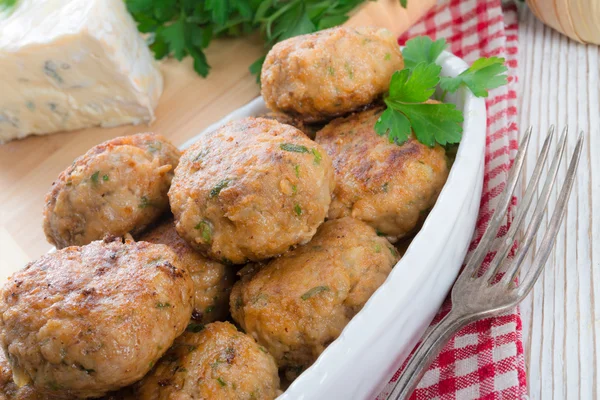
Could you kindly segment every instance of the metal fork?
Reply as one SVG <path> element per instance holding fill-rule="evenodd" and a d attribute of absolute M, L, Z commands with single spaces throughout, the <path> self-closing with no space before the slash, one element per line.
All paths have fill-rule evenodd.
<path fill-rule="evenodd" d="M 514 307 L 529 293 L 542 271 L 553 246 L 562 220 L 566 212 L 567 204 L 574 180 L 583 144 L 583 131 L 579 135 L 556 206 L 529 271 L 523 275 L 518 287 L 514 281 L 540 226 L 557 174 L 566 147 L 567 127 L 563 132 L 529 224 L 514 258 L 506 258 L 514 244 L 518 232 L 524 221 L 536 191 L 554 134 L 554 127 L 550 128 L 518 211 L 508 232 L 502 239 L 501 244 L 487 270 L 481 271 L 481 265 L 485 257 L 492 249 L 499 228 L 504 218 L 523 165 L 532 130 L 530 126 L 522 140 L 508 178 L 507 184 L 499 199 L 498 205 L 480 242 L 453 287 L 451 295 L 452 309 L 423 339 L 389 394 L 387 399 L 408 399 L 428 367 L 442 348 L 456 332 L 468 324 L 476 320 L 497 315 Z M 501 277 L 496 275 L 503 272 Z"/>

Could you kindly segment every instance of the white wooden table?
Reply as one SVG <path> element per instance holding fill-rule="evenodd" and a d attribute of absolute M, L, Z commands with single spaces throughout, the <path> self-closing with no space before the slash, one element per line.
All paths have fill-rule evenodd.
<path fill-rule="evenodd" d="M 568 39 L 537 21 L 529 11 L 525 9 L 521 11 L 519 33 L 520 131 L 532 124 L 536 133 L 532 139 L 533 148 L 540 149 L 549 126 L 554 123 L 561 130 L 565 125 L 569 125 L 568 148 L 572 153 L 579 130 L 585 131 L 585 145 L 566 216 L 555 247 L 543 274 L 531 293 L 521 306 L 523 324 L 524 348 L 527 365 L 530 399 L 600 399 L 600 158 L 599 47 L 585 46 Z M 532 151 L 525 167 L 530 174 L 536 158 Z M 561 176 L 565 175 L 566 167 L 563 161 Z M 554 208 L 555 195 L 551 201 L 550 210 Z"/>

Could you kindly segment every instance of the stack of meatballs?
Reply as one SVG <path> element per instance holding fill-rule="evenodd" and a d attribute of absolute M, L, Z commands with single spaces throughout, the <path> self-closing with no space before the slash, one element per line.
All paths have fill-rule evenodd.
<path fill-rule="evenodd" d="M 411 234 L 432 207 L 449 173 L 443 147 L 428 147 L 411 138 L 400 147 L 375 133 L 374 126 L 383 109 L 378 103 L 394 72 L 404 66 L 395 38 L 386 30 L 371 28 L 336 28 L 279 42 L 268 54 L 262 72 L 262 93 L 271 115 L 234 121 L 204 135 L 182 154 L 160 134 L 141 134 L 113 139 L 94 147 L 61 173 L 46 197 L 43 226 L 48 240 L 58 248 L 13 275 L 0 292 L 0 399 L 273 399 L 281 393 L 281 380 L 290 381 L 312 364 L 384 281 L 400 257 L 392 242 Z"/>

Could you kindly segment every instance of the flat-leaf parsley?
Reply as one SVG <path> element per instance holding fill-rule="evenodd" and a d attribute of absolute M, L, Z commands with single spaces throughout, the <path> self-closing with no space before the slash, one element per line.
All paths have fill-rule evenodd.
<path fill-rule="evenodd" d="M 495 57 L 481 58 L 477 60 L 465 71 L 455 77 L 442 77 L 440 81 L 440 87 L 444 90 L 450 92 L 455 92 L 462 83 L 466 86 L 478 97 L 488 97 L 488 90 L 507 84 L 507 77 L 504 73 L 508 70 L 504 63 L 504 58 Z"/>
<path fill-rule="evenodd" d="M 403 50 L 402 51 L 404 60 L 405 68 L 414 68 L 418 63 L 423 62 L 430 64 L 435 62 L 438 57 L 447 46 L 445 39 L 439 39 L 435 41 L 426 36 L 418 36 L 407 41 Z"/>
<path fill-rule="evenodd" d="M 391 80 L 389 92 L 383 99 L 388 108 L 380 117 L 375 126 L 375 131 L 380 135 L 388 135 L 390 141 L 399 144 L 405 143 L 412 131 L 419 141 L 429 146 L 434 146 L 436 142 L 443 145 L 460 141 L 462 129 L 460 124 L 463 120 L 462 112 L 452 104 L 436 103 L 427 104 L 423 103 L 431 97 L 440 79 L 439 75 L 441 67 L 435 64 L 427 64 L 421 61 L 413 70 L 405 69 L 394 73 Z"/>
<path fill-rule="evenodd" d="M 488 97 L 488 91 L 507 83 L 505 60 L 498 57 L 480 58 L 470 67 L 456 77 L 441 77 L 441 67 L 435 62 L 447 45 L 444 39 L 434 41 L 428 37 L 417 37 L 408 41 L 403 51 L 405 69 L 394 73 L 391 79 L 389 89 L 383 99 L 387 107 L 375 124 L 375 130 L 380 136 L 387 135 L 390 141 L 399 145 L 407 141 L 412 132 L 418 141 L 432 148 L 436 144 L 445 145 L 457 143 L 461 140 L 463 113 L 452 104 L 447 104 L 436 101 L 428 101 L 434 94 L 438 83 L 443 92 L 439 100 L 443 100 L 447 92 L 455 92 L 462 85 L 466 86 L 478 97 Z"/>

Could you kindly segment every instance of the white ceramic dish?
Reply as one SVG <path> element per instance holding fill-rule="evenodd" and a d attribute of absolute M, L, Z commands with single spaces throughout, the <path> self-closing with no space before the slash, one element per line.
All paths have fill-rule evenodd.
<path fill-rule="evenodd" d="M 383 285 L 377 290 L 364 307 L 345 328 L 340 337 L 323 352 L 316 362 L 295 380 L 278 400 L 331 399 L 374 399 L 383 386 L 410 352 L 424 332 L 440 307 L 455 279 L 466 254 L 473 232 L 479 208 L 483 177 L 486 119 L 485 102 L 466 90 L 461 90 L 447 97 L 447 101 L 455 103 L 464 112 L 463 135 L 456 158 L 447 181 L 434 207 L 420 230 Z M 257 98 L 209 127 L 202 133 L 214 130 L 228 121 L 261 114 L 267 111 L 262 98 Z M 455 76 L 468 67 L 465 62 L 445 51 L 438 60 L 444 76 Z M 195 136 L 181 147 L 186 148 L 199 137 Z"/>

